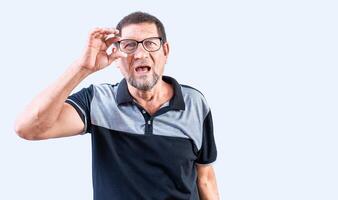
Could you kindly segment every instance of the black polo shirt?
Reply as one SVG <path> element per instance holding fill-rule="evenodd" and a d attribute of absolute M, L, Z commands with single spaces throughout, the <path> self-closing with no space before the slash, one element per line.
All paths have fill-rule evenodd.
<path fill-rule="evenodd" d="M 92 145 L 92 169 L 94 196 L 95 200 L 183 200 L 195 200 L 199 199 L 196 181 L 197 176 L 195 163 L 208 164 L 216 160 L 217 153 L 213 133 L 213 126 L 211 112 L 206 100 L 200 92 L 188 86 L 178 84 L 176 80 L 163 75 L 162 79 L 174 87 L 174 94 L 171 100 L 163 105 L 152 117 L 139 105 L 134 101 L 127 88 L 127 83 L 125 79 L 115 85 L 107 84 L 91 85 L 68 97 L 66 101 L 76 109 L 85 125 L 84 133 L 91 133 Z"/>

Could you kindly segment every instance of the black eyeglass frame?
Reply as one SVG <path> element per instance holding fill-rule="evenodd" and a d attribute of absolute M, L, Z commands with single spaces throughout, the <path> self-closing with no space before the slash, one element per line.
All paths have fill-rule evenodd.
<path fill-rule="evenodd" d="M 139 41 L 132 39 L 125 39 L 115 42 L 115 43 L 119 50 L 123 52 L 128 54 L 132 54 L 133 53 L 137 50 L 139 43 L 141 43 L 144 49 L 148 52 L 154 52 L 159 50 L 163 44 L 163 40 L 162 37 L 148 37 L 150 38 L 146 38 L 141 41 Z M 131 52 L 126 52 L 122 50 L 121 50 L 120 45 L 121 41 L 122 42 L 125 41 L 133 41 L 137 43 L 136 49 Z M 150 51 L 145 47 L 144 42 L 145 41 L 150 39 L 158 39 L 160 40 L 160 44 L 158 49 Z"/>

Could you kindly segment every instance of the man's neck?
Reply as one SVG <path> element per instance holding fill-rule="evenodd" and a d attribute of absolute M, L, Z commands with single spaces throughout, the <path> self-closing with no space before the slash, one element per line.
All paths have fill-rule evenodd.
<path fill-rule="evenodd" d="M 163 104 L 170 100 L 173 95 L 173 89 L 171 85 L 165 82 L 161 79 L 160 79 L 156 85 L 150 90 L 146 91 L 139 90 L 132 86 L 128 84 L 128 89 L 130 93 L 136 102 L 140 105 L 150 113 L 152 114 L 156 112 Z"/>

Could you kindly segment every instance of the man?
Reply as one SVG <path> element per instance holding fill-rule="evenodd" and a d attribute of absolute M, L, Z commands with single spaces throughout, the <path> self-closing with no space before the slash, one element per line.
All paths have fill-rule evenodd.
<path fill-rule="evenodd" d="M 147 200 L 192 199 L 219 199 L 214 171 L 211 163 L 216 160 L 216 149 L 213 133 L 211 112 L 202 94 L 193 88 L 178 84 L 176 80 L 170 77 L 162 76 L 165 64 L 169 54 L 169 47 L 163 25 L 156 17 L 143 12 L 136 12 L 127 16 L 120 21 L 116 28 L 97 28 L 91 32 L 83 56 L 70 67 L 56 82 L 40 93 L 17 119 L 15 128 L 19 136 L 29 140 L 35 140 L 71 136 L 86 133 L 91 133 L 93 157 L 93 184 L 95 200 L 123 200 L 142 199 Z M 125 79 L 114 85 L 106 84 L 92 85 L 70 96 L 73 89 L 87 76 L 110 65 L 113 61 L 117 64 Z M 112 53 L 107 53 L 108 47 L 112 47 Z"/>

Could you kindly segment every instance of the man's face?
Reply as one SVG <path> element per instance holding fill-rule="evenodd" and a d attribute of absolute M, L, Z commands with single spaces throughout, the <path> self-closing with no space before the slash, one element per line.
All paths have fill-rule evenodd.
<path fill-rule="evenodd" d="M 118 64 L 122 74 L 126 79 L 130 85 L 140 90 L 147 91 L 151 89 L 158 81 L 162 75 L 164 70 L 164 66 L 166 62 L 169 51 L 168 43 L 164 43 L 158 50 L 153 52 L 149 52 L 145 50 L 141 43 L 139 43 L 135 52 L 131 53 L 125 58 L 121 58 Z M 121 40 L 127 39 L 131 39 L 141 41 L 147 38 L 159 37 L 157 30 L 156 25 L 152 23 L 141 23 L 139 24 L 133 24 L 123 27 L 122 30 Z"/>

